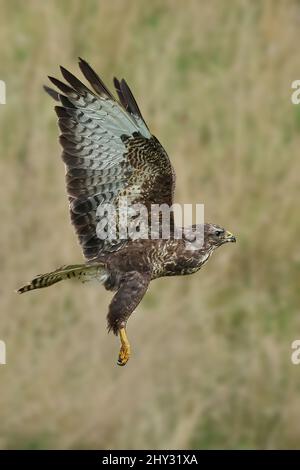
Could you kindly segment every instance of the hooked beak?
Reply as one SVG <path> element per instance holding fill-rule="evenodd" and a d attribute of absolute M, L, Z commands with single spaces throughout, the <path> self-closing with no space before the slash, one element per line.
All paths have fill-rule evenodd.
<path fill-rule="evenodd" d="M 234 242 L 234 243 L 236 242 L 236 238 L 231 232 L 227 231 L 226 230 L 225 237 L 225 241 L 228 242 Z"/>

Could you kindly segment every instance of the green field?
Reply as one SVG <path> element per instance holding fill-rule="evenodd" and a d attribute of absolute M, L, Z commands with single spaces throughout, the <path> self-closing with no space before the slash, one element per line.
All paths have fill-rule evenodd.
<path fill-rule="evenodd" d="M 40 1 L 1 0 L 0 5 L 0 78 L 7 83 L 7 105 L 0 105 L 0 235 L 1 239 L 0 338 L 7 343 L 7 365 L 0 366 L 0 449 L 87 448 L 122 449 L 173 448 L 300 448 L 300 367 L 290 362 L 292 340 L 300 339 L 300 219 L 299 214 L 300 170 L 300 106 L 291 104 L 291 82 L 300 78 L 300 3 L 295 0 L 262 1 L 248 0 L 180 0 Z M 124 76 L 133 90 L 148 125 L 167 150 L 177 172 L 176 202 L 205 204 L 205 220 L 223 225 L 236 235 L 239 243 L 221 248 L 200 272 L 190 277 L 156 280 L 128 324 L 134 355 L 125 368 L 116 367 L 119 340 L 106 332 L 106 314 L 111 295 L 100 286 L 66 283 L 18 297 L 13 290 L 38 273 L 46 272 L 61 265 L 81 262 L 82 256 L 69 220 L 55 114 L 51 100 L 41 89 L 48 75 L 59 76 L 59 63 L 77 73 L 77 56 L 87 59 L 110 86 L 113 76 Z"/>

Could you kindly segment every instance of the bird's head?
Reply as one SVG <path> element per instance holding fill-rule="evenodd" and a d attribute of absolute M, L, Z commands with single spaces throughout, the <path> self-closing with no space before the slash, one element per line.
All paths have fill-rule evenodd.
<path fill-rule="evenodd" d="M 204 241 L 206 246 L 215 247 L 217 247 L 228 242 L 236 242 L 236 237 L 230 232 L 224 229 L 224 228 L 214 224 L 205 224 L 204 229 Z"/>

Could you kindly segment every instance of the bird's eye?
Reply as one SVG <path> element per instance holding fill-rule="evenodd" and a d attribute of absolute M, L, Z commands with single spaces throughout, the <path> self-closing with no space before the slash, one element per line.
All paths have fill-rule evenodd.
<path fill-rule="evenodd" d="M 218 238 L 223 232 L 222 230 L 216 230 L 215 233 L 215 234 Z"/>

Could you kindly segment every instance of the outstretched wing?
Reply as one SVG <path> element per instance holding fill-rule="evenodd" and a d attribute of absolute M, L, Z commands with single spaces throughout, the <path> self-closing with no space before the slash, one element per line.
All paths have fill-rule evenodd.
<path fill-rule="evenodd" d="M 167 154 L 156 138 L 152 136 L 143 118 L 136 102 L 125 80 L 113 79 L 119 99 L 115 99 L 97 75 L 85 61 L 80 58 L 79 63 L 81 71 L 93 89 L 88 88 L 72 74 L 61 66 L 61 72 L 67 84 L 49 76 L 49 80 L 58 88 L 59 93 L 46 86 L 45 90 L 55 99 L 59 99 L 61 106 L 55 107 L 61 132 L 60 141 L 63 148 L 62 158 L 66 165 L 66 182 L 69 199 L 71 220 L 74 226 L 86 259 L 96 258 L 102 251 L 118 249 L 120 240 L 102 239 L 97 228 L 105 216 L 100 209 L 107 204 L 112 204 L 117 208 L 121 197 L 125 197 L 128 205 L 139 203 L 145 204 L 150 214 L 151 204 L 165 204 L 172 205 L 175 182 L 175 175 Z"/>

